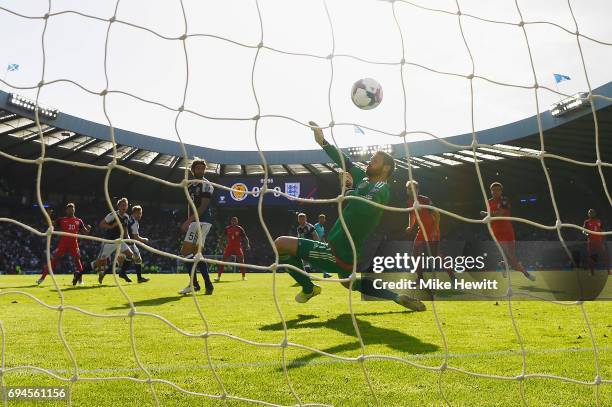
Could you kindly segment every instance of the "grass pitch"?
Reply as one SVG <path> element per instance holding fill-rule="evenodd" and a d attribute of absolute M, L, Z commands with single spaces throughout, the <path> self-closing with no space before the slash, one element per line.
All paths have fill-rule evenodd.
<path fill-rule="evenodd" d="M 364 362 L 377 398 L 369 391 L 360 362 L 348 362 L 289 346 L 286 350 L 289 380 L 302 403 L 319 403 L 343 406 L 438 406 L 446 404 L 441 392 L 453 406 L 522 406 L 519 381 L 478 377 L 451 370 L 440 371 L 414 367 L 398 361 L 368 359 Z M 61 330 L 77 362 L 79 378 L 72 386 L 72 406 L 142 406 L 155 404 L 149 384 L 132 381 L 127 378 L 147 379 L 147 375 L 138 367 L 132 350 L 128 302 L 109 275 L 100 287 L 92 274 L 85 276 L 87 286 L 74 288 L 70 285 L 71 276 L 57 276 L 66 303 L 89 312 L 117 316 L 113 318 L 99 318 L 68 309 L 63 314 Z M 19 289 L 50 305 L 59 305 L 59 296 L 49 277 L 41 287 L 34 286 L 35 276 L 0 276 L 0 318 L 4 335 L 5 367 L 38 366 L 65 378 L 73 377 L 73 365 L 58 335 L 59 312 L 44 307 L 25 295 L 12 292 Z M 511 377 L 521 374 L 522 360 L 518 338 L 513 328 L 507 302 L 436 302 L 436 309 L 448 348 L 448 365 L 478 374 Z M 527 373 L 550 374 L 587 382 L 595 379 L 595 359 L 590 336 L 580 307 L 533 302 L 513 302 L 512 309 L 527 355 Z M 435 369 L 444 362 L 445 344 L 429 303 L 427 312 L 413 314 L 390 302 L 364 302 L 353 293 L 354 309 L 365 345 L 365 353 L 394 356 Z M 224 332 L 255 343 L 280 344 L 285 332 L 273 302 L 272 274 L 251 274 L 244 283 L 237 274 L 226 274 L 212 296 L 196 295 L 211 332 Z M 361 353 L 348 308 L 348 292 L 337 283 L 323 284 L 323 294 L 305 305 L 293 302 L 298 289 L 287 274 L 277 275 L 276 296 L 287 323 L 288 340 L 342 357 L 357 357 Z M 133 318 L 134 339 L 138 358 L 154 378 L 167 380 L 187 391 L 218 395 L 223 393 L 209 366 L 204 338 L 185 336 L 155 317 L 138 315 Z M 289 389 L 281 364 L 282 348 L 257 346 L 223 336 L 208 337 L 208 352 L 215 370 L 228 395 L 287 405 L 298 404 Z M 193 299 L 176 294 L 187 283 L 186 275 L 153 275 L 147 284 L 121 284 L 139 312 L 154 313 L 172 322 L 179 329 L 195 334 L 206 331 Z M 612 405 L 612 383 L 604 383 L 597 387 L 544 378 L 524 379 L 524 397 L 531 406 L 585 406 Z M 612 308 L 610 302 L 584 303 L 598 350 L 600 376 L 612 381 Z M 161 406 L 248 405 L 244 401 L 211 399 L 182 393 L 168 383 L 151 383 Z M 5 372 L 5 386 L 54 386 L 67 384 L 46 374 L 27 369 Z M 65 401 L 30 403 L 19 401 L 7 405 L 66 405 Z"/>

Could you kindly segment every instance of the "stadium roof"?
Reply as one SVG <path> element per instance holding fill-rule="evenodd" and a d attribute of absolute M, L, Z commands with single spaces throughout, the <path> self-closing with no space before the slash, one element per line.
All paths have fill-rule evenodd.
<path fill-rule="evenodd" d="M 47 156 L 105 166 L 112 159 L 113 151 L 109 127 L 59 112 L 55 119 L 41 118 L 41 128 Z M 113 129 L 117 144 L 116 155 L 121 164 L 141 171 L 145 168 L 156 176 L 182 172 L 183 166 L 181 147 L 178 142 L 156 138 L 119 129 Z M 595 137 L 593 116 L 589 107 L 561 117 L 554 117 L 547 111 L 540 115 L 545 137 L 545 151 L 577 160 L 592 162 L 596 161 L 594 143 Z M 517 122 L 479 132 L 476 135 L 479 142 L 504 149 L 481 147 L 475 152 L 478 162 L 498 161 L 523 155 L 534 156 L 540 151 L 540 140 L 537 123 L 538 119 L 534 116 Z M 9 103 L 9 94 L 0 91 L 0 150 L 14 156 L 31 159 L 40 156 L 40 139 L 33 116 L 28 112 Z M 466 147 L 460 148 L 446 145 L 435 139 L 409 143 L 412 168 L 450 168 L 474 162 L 474 156 L 470 148 L 472 134 L 463 134 L 443 139 L 448 142 Z M 264 152 L 270 175 L 321 175 L 333 173 L 337 168 L 322 150 L 274 151 Z M 228 176 L 251 175 L 264 175 L 264 170 L 259 153 L 251 151 L 223 151 L 185 144 L 189 156 L 205 157 L 210 163 L 208 173 Z M 600 135 L 608 134 L 612 124 L 612 102 L 597 97 L 595 105 L 598 112 L 597 119 Z M 384 146 L 394 155 L 398 168 L 407 169 L 408 165 L 403 144 Z M 345 149 L 356 161 L 365 160 L 368 149 L 363 147 Z M 612 151 L 612 143 L 609 137 L 599 136 L 599 146 L 603 153 Z M 596 95 L 612 96 L 612 82 L 592 91 Z"/>

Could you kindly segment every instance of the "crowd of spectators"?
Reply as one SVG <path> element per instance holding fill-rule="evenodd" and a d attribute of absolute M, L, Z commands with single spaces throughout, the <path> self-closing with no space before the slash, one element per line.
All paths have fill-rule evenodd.
<path fill-rule="evenodd" d="M 2 222 L 0 226 L 0 273 L 14 273 L 39 272 L 46 261 L 46 236 L 40 236 L 12 223 Z M 173 212 L 169 212 L 145 208 L 140 228 L 140 235 L 149 238 L 148 245 L 158 250 L 169 253 L 177 253 L 180 247 L 181 238 L 183 234 L 180 230 L 180 221 Z M 145 272 L 172 272 L 177 270 L 176 260 L 141 249 Z M 108 211 L 102 207 L 95 210 L 77 207 L 76 216 L 82 218 L 85 223 L 93 226 L 90 236 L 103 237 L 101 230 L 97 226 L 100 220 Z M 24 209 L 14 214 L 13 218 L 41 232 L 47 231 L 47 227 L 40 211 L 36 209 Z M 82 262 L 87 270 L 88 264 L 96 258 L 100 248 L 100 242 L 95 241 L 80 237 L 79 244 Z M 65 272 L 72 273 L 72 264 L 67 255 L 58 265 L 55 271 L 59 273 Z M 206 242 L 206 252 L 215 253 L 218 240 L 217 235 L 213 233 Z M 53 237 L 51 243 L 51 251 L 56 247 L 59 237 Z M 56 217 L 62 216 L 60 212 Z"/>
<path fill-rule="evenodd" d="M 14 223 L 0 222 L 0 273 L 14 274 L 39 272 L 46 261 L 46 236 L 40 236 Z M 184 233 L 179 229 L 184 219 L 184 214 L 176 211 L 156 209 L 145 207 L 140 224 L 140 235 L 149 238 L 148 245 L 163 252 L 175 254 L 179 252 Z M 240 223 L 245 229 L 250 240 L 250 250 L 245 252 L 245 261 L 252 264 L 268 265 L 274 262 L 273 252 L 254 208 L 240 216 Z M 205 242 L 205 255 L 221 260 L 224 248 L 223 232 L 225 227 L 229 222 L 229 218 L 234 215 L 230 210 L 220 214 L 213 208 L 215 220 Z M 183 265 L 172 258 L 141 249 L 144 272 L 175 272 L 184 270 Z M 7 217 L 12 218 L 42 233 L 48 230 L 45 221 L 39 209 L 22 207 L 9 213 Z M 295 221 L 293 214 L 283 210 L 272 213 L 266 220 L 271 236 L 289 233 L 295 227 L 290 223 Z M 76 216 L 82 218 L 85 223 L 93 226 L 91 236 L 103 237 L 101 230 L 97 226 L 100 220 L 108 211 L 104 206 L 86 208 L 77 206 Z M 86 238 L 79 238 L 79 244 L 82 262 L 87 270 L 87 265 L 96 258 L 100 248 L 100 243 Z M 67 256 L 58 263 L 55 273 L 71 273 L 73 268 L 71 260 Z M 54 236 L 51 241 L 51 252 L 56 248 L 59 237 Z M 62 216 L 61 209 L 55 212 L 54 217 Z M 211 266 L 213 272 L 216 266 Z"/>
<path fill-rule="evenodd" d="M 220 260 L 224 248 L 223 231 L 231 216 L 237 216 L 250 239 L 251 250 L 245 252 L 245 261 L 250 264 L 269 265 L 274 261 L 272 248 L 261 224 L 256 208 L 242 208 L 234 210 L 230 208 L 215 209 L 213 226 L 205 243 L 205 254 Z M 0 273 L 32 273 L 40 271 L 45 261 L 46 237 L 37 235 L 13 223 L 0 222 Z M 148 244 L 155 249 L 169 253 L 178 253 L 183 235 L 179 228 L 185 216 L 179 211 L 145 207 L 140 229 L 141 235 L 150 239 Z M 333 205 L 328 207 L 296 208 L 265 208 L 264 217 L 269 233 L 273 238 L 280 235 L 295 235 L 298 212 L 303 211 L 308 214 L 310 222 L 315 223 L 319 213 L 326 213 L 328 220 L 326 227 L 328 232 L 337 217 L 337 208 Z M 485 225 L 462 222 L 443 215 L 442 220 L 442 239 L 469 242 L 479 242 L 492 240 Z M 169 257 L 142 250 L 145 272 L 177 272 L 183 269 L 180 263 Z M 388 219 L 383 218 L 379 228 L 388 240 L 406 240 L 410 238 L 404 231 L 406 214 L 392 213 Z M 557 230 L 548 230 L 520 223 L 515 223 L 517 241 L 558 241 Z M 39 208 L 13 208 L 9 216 L 41 232 L 48 229 Z M 77 216 L 93 226 L 91 236 L 102 236 L 97 224 L 109 210 L 102 205 L 98 207 L 77 207 Z M 86 239 L 79 239 L 83 265 L 95 259 L 101 243 Z M 584 236 L 577 230 L 563 229 L 563 239 L 572 243 L 584 240 Z M 72 273 L 71 259 L 66 258 L 56 267 L 56 272 Z M 58 237 L 52 237 L 51 250 L 56 247 Z M 581 225 L 581 213 L 575 213 L 576 223 Z M 62 216 L 62 209 L 55 217 Z"/>

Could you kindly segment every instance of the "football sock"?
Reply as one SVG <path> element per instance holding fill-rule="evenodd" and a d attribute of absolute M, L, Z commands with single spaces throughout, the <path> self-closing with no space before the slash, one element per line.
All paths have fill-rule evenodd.
<path fill-rule="evenodd" d="M 286 270 L 302 288 L 304 293 L 310 294 L 313 290 L 314 285 L 309 277 L 292 269 L 286 268 Z M 280 262 L 294 266 L 299 269 L 302 269 L 303 265 L 301 260 L 295 256 L 286 255 L 282 255 L 278 258 Z"/>
<path fill-rule="evenodd" d="M 142 277 L 142 264 L 137 264 L 134 266 L 136 274 L 138 279 L 141 279 Z"/>
<path fill-rule="evenodd" d="M 207 263 L 205 262 L 199 262 L 197 266 L 198 269 L 202 275 L 206 289 L 208 290 L 213 289 L 213 287 L 208 270 Z M 195 286 L 195 281 L 194 284 Z"/>

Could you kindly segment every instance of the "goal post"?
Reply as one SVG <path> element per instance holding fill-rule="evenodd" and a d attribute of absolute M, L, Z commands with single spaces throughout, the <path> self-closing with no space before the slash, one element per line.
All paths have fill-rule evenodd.
<path fill-rule="evenodd" d="M 257 147 L 265 181 L 258 195 L 258 218 L 264 231 L 266 242 L 274 252 L 274 263 L 244 265 L 258 271 L 271 273 L 272 298 L 282 327 L 282 341 L 270 344 L 239 337 L 228 332 L 212 333 L 209 329 L 205 309 L 192 294 L 206 331 L 202 336 L 206 346 L 206 367 L 212 372 L 218 389 L 214 394 L 196 394 L 157 376 L 142 363 L 132 322 L 134 316 L 146 315 L 132 300 L 129 291 L 116 284 L 121 295 L 131 305 L 126 313 L 132 325 L 128 328 L 133 356 L 145 379 L 111 377 L 116 380 L 135 380 L 149 387 L 152 398 L 159 405 L 154 383 L 170 384 L 176 391 L 221 403 L 228 400 L 280 406 L 276 400 L 261 399 L 259 401 L 227 391 L 217 365 L 213 363 L 214 350 L 207 345 L 212 334 L 258 347 L 278 348 L 286 387 L 297 406 L 309 404 L 289 370 L 287 349 L 309 350 L 337 361 L 353 363 L 361 373 L 372 404 L 386 405 L 383 393 L 377 386 L 374 372 L 366 361 L 395 360 L 423 371 L 433 371 L 439 375 L 439 395 L 448 405 L 454 404 L 450 391 L 444 387 L 445 376 L 450 372 L 478 378 L 510 382 L 520 387 L 517 396 L 525 405 L 530 405 L 525 392 L 525 379 L 537 378 L 592 387 L 598 404 L 602 386 L 612 384 L 612 377 L 605 377 L 600 362 L 598 342 L 593 332 L 593 323 L 583 301 L 570 304 L 549 301 L 560 306 L 574 306 L 579 309 L 593 350 L 593 374 L 588 380 L 529 370 L 529 355 L 516 318 L 510 290 L 506 299 L 508 316 L 520 353 L 522 370 L 515 374 L 487 374 L 454 366 L 445 337 L 445 327 L 435 301 L 431 301 L 432 324 L 435 324 L 444 347 L 442 362 L 433 368 L 406 358 L 393 358 L 368 352 L 354 309 L 350 290 L 346 299 L 355 338 L 359 345 L 359 355 L 354 357 L 329 354 L 308 344 L 294 343 L 295 335 L 290 335 L 287 321 L 279 305 L 275 275 L 291 266 L 283 263 L 263 215 L 264 198 L 268 194 L 282 195 L 307 206 L 323 202 L 337 204 L 338 219 L 357 260 L 357 248 L 344 217 L 343 206 L 355 204 L 365 199 L 352 196 L 338 175 L 338 194 L 333 199 L 302 199 L 268 187 L 270 165 L 278 164 L 259 145 L 265 137 L 264 120 L 282 120 L 301 127 L 306 134 L 312 125 L 302 119 L 268 111 L 258 88 L 258 70 L 266 52 L 287 58 L 307 58 L 326 63 L 328 93 L 319 101 L 324 106 L 329 122 L 319 124 L 331 144 L 342 150 L 340 130 L 358 128 L 397 140 L 390 152 L 401 165 L 399 169 L 407 173 L 409 181 L 416 181 L 415 167 L 427 168 L 433 162 L 414 154 L 412 140 L 424 134 L 442 151 L 450 153 L 443 158 L 452 161 L 461 159 L 472 164 L 480 193 L 478 199 L 487 210 L 481 215 L 455 213 L 435 204 L 416 204 L 416 207 L 400 207 L 368 202 L 370 205 L 416 217 L 416 225 L 424 230 L 419 208 L 427 208 L 466 224 L 477 224 L 488 229 L 488 237 L 493 240 L 509 278 L 512 279 L 509 266 L 512 263 L 493 229 L 494 215 L 488 205 L 489 183 L 480 169 L 487 153 L 536 161 L 547 182 L 542 187 L 552 205 L 554 223 L 542 223 L 512 215 L 504 219 L 555 233 L 569 260 L 574 258 L 562 233 L 567 229 L 590 232 L 581 224 L 563 219 L 548 163 L 551 159 L 596 170 L 608 204 L 612 204 L 604 173 L 612 164 L 606 161 L 599 148 L 605 135 L 598 129 L 597 108 L 602 102 L 612 102 L 612 97 L 593 93 L 589 73 L 591 72 L 583 49 L 586 42 L 609 46 L 612 44 L 582 33 L 574 11 L 575 2 L 567 1 L 567 12 L 573 25 L 569 28 L 547 21 L 529 21 L 523 14 L 520 2 L 514 2 L 516 15 L 511 20 L 497 20 L 463 11 L 461 0 L 449 9 L 426 7 L 424 2 L 386 0 L 388 19 L 393 22 L 399 48 L 396 61 L 371 61 L 359 55 L 346 54 L 338 50 L 340 39 L 334 31 L 334 16 L 327 0 L 317 2 L 323 13 L 330 47 L 325 55 L 278 49 L 268 44 L 265 8 L 261 1 L 254 0 L 256 26 L 261 28 L 257 41 L 245 42 L 206 32 L 206 26 L 188 26 L 185 6 L 180 2 L 180 17 L 173 25 L 180 27 L 180 35 L 169 35 L 162 30 L 123 20 L 120 12 L 123 2 L 117 0 L 112 15 L 105 17 L 76 10 L 57 11 L 49 0 L 49 9 L 43 13 L 25 14 L 15 7 L 0 5 L 0 25 L 3 17 L 30 23 L 39 22 L 42 28 L 40 39 L 42 57 L 38 67 L 41 74 L 36 83 L 19 84 L 12 73 L 14 63 L 0 81 L 7 89 L 28 91 L 36 95 L 32 99 L 11 97 L 10 107 L 26 116 L 33 116 L 37 130 L 40 153 L 28 159 L 0 150 L 0 154 L 6 160 L 36 166 L 36 201 L 39 208 L 45 208 L 42 187 L 43 166 L 48 163 L 61 163 L 77 168 L 92 168 L 105 174 L 103 185 L 108 211 L 115 211 L 109 191 L 110 175 L 114 171 L 130 174 L 182 192 L 199 221 L 195 203 L 188 194 L 188 163 L 194 156 L 188 153 L 188 143 L 183 141 L 180 122 L 187 113 L 224 123 L 252 122 L 252 139 L 247 142 Z M 247 117 L 214 116 L 205 111 L 195 111 L 188 107 L 189 73 L 191 72 L 189 42 L 202 37 L 218 40 L 227 47 L 240 47 L 251 51 L 249 89 L 254 102 L 254 115 Z M 115 137 L 116 117 L 122 115 L 109 109 L 112 97 L 127 97 L 135 103 L 155 105 L 172 119 L 169 127 L 175 131 L 184 167 L 183 179 L 176 183 L 124 166 Z M 161 102 L 116 87 L 109 78 L 108 55 L 113 52 L 109 38 L 127 27 L 177 47 L 180 51 L 169 56 L 184 59 L 184 83 L 175 101 Z M 54 83 L 72 83 L 98 103 L 108 129 L 109 153 L 113 159 L 107 166 L 72 160 L 69 154 L 64 159 L 51 157 L 46 152 L 50 128 L 58 111 L 44 106 L 45 92 L 53 92 Z M 334 87 L 339 79 L 333 75 L 340 61 L 396 68 L 401 105 L 396 107 L 402 128 L 395 133 L 343 120 L 344 116 L 334 105 Z M 422 69 L 445 78 L 463 79 L 466 90 L 462 98 L 467 100 L 471 137 L 463 144 L 411 127 L 409 101 L 414 97 L 406 91 L 406 69 Z M 475 83 L 532 91 L 536 130 L 540 143 L 529 151 L 512 148 L 480 137 L 474 113 L 478 94 L 475 92 Z M 48 77 L 45 69 L 53 58 L 45 35 L 64 15 L 78 16 L 92 24 L 105 26 L 103 57 L 99 58 L 104 79 L 99 88 L 81 84 L 82 80 L 63 76 L 62 78 Z M 454 17 L 470 68 L 464 72 L 450 72 L 413 60 L 406 47 L 407 37 L 397 9 L 414 10 Z M 514 29 L 523 39 L 522 46 L 527 54 L 532 84 L 501 83 L 479 73 L 479 61 L 475 58 L 466 24 L 467 20 Z M 555 27 L 575 41 L 582 73 L 589 89 L 577 97 L 549 87 L 538 77 L 529 28 L 544 25 Z M 55 228 L 47 212 L 40 210 L 48 229 L 41 231 L 13 218 L 0 218 L 0 224 L 10 224 L 45 239 L 46 264 L 59 297 L 58 301 L 50 305 L 24 289 L 1 290 L 0 295 L 21 295 L 35 301 L 36 305 L 57 311 L 59 338 L 74 367 L 74 371 L 61 375 L 37 366 L 5 366 L 8 349 L 3 339 L 0 375 L 3 381 L 5 376 L 21 369 L 48 375 L 70 385 L 76 393 L 79 387 L 73 385 L 80 380 L 78 371 L 79 354 L 62 335 L 63 312 L 74 309 L 92 318 L 105 317 L 70 304 L 63 294 L 64 289 L 56 280 L 50 263 L 53 256 L 52 237 L 68 235 Z M 594 121 L 595 160 L 581 161 L 548 151 L 544 127 L 556 119 L 542 105 L 541 92 L 551 92 L 564 99 L 552 109 L 561 116 L 578 106 L 589 109 Z M 126 243 L 136 244 L 140 249 L 175 260 L 178 272 L 198 273 L 197 264 L 203 261 L 215 272 L 220 263 L 238 272 L 236 255 L 224 263 L 222 255 L 204 253 L 188 259 L 175 252 L 169 253 L 135 240 Z M 356 284 L 359 271 L 355 260 L 349 277 L 324 279 L 322 276 L 299 272 L 322 284 Z M 79 235 L 79 239 L 116 245 L 116 254 L 119 254 L 125 239 L 105 239 L 97 236 Z M 219 183 L 210 183 L 215 188 L 227 191 L 232 188 Z M 179 335 L 194 336 L 171 325 Z M 201 250 L 204 244 L 200 230 L 197 244 Z M 74 141 L 78 138 L 77 133 L 65 138 Z M 116 282 L 117 266 L 113 263 L 113 274 Z M 606 236 L 611 233 L 604 230 L 595 234 Z M 347 162 L 342 162 L 343 171 L 347 170 Z M 6 336 L 0 320 L 2 337 Z M 88 380 L 109 380 L 109 377 Z"/>

